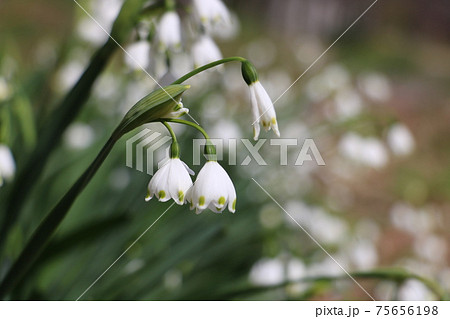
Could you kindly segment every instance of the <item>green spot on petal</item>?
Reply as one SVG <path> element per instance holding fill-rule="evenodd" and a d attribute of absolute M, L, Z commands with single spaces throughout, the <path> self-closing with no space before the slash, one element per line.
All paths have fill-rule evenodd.
<path fill-rule="evenodd" d="M 184 195 L 183 191 L 180 190 L 178 193 L 178 198 L 180 202 L 184 202 Z"/>
<path fill-rule="evenodd" d="M 233 202 L 232 206 L 232 210 L 235 210 L 236 206 L 236 198 Z"/>
<path fill-rule="evenodd" d="M 199 205 L 202 206 L 205 204 L 205 197 L 204 196 L 200 196 L 199 199 Z"/>
<path fill-rule="evenodd" d="M 271 122 L 274 126 L 277 122 L 276 121 L 276 119 L 274 116 L 271 120 Z"/>
<path fill-rule="evenodd" d="M 161 190 L 160 190 L 158 194 L 160 199 L 164 199 L 166 196 L 165 191 Z"/>
<path fill-rule="evenodd" d="M 223 206 L 224 205 L 226 200 L 225 197 L 223 197 L 223 196 L 219 198 L 218 203 L 219 205 Z"/>

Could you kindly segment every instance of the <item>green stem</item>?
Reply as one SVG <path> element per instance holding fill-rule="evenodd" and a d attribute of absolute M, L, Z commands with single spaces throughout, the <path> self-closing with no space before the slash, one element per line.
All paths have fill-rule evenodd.
<path fill-rule="evenodd" d="M 167 128 L 172 138 L 171 150 L 170 157 L 173 158 L 179 158 L 180 150 L 179 152 L 179 147 L 176 136 L 173 130 L 169 124 L 165 121 L 161 121 L 163 125 Z"/>
<path fill-rule="evenodd" d="M 187 80 L 188 79 L 204 71 L 217 66 L 223 64 L 230 62 L 247 62 L 247 59 L 240 57 L 228 57 L 230 58 L 226 58 L 212 62 L 203 66 L 197 68 L 181 77 L 172 83 L 173 84 L 180 84 Z"/>
<path fill-rule="evenodd" d="M 25 247 L 4 278 L 0 286 L 0 298 L 4 298 L 15 286 L 31 267 L 37 259 L 59 225 L 67 214 L 70 208 L 78 196 L 88 184 L 99 168 L 110 152 L 114 145 L 122 135 L 122 132 L 116 129 L 94 160 L 91 164 L 59 202 L 50 212 L 40 224 L 28 241 Z"/>
<path fill-rule="evenodd" d="M 196 129 L 202 133 L 206 140 L 205 149 L 204 154 L 205 152 L 206 159 L 209 161 L 217 161 L 216 148 L 214 144 L 211 141 L 209 136 L 203 128 L 197 124 L 189 121 L 178 119 L 163 119 L 163 121 L 168 122 L 170 122 L 182 124 L 190 126 Z"/>
<path fill-rule="evenodd" d="M 174 142 L 177 142 L 177 139 L 175 134 L 173 130 L 169 124 L 168 125 L 167 121 L 161 121 L 164 126 L 166 127 L 170 134 Z"/>
<path fill-rule="evenodd" d="M 197 124 L 196 123 L 185 120 L 179 119 L 162 119 L 162 122 L 170 122 L 187 125 L 192 127 L 196 129 L 202 133 L 206 140 L 210 140 L 210 138 L 209 136 L 203 128 Z"/>

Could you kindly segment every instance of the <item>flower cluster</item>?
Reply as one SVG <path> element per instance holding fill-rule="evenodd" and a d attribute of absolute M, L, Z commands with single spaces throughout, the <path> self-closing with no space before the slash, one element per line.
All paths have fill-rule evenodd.
<path fill-rule="evenodd" d="M 279 131 L 273 104 L 269 96 L 259 81 L 256 69 L 248 60 L 238 57 L 222 59 L 190 72 L 165 89 L 177 94 L 179 112 L 173 109 L 174 103 L 161 95 L 165 90 L 160 90 L 151 94 L 151 98 L 144 98 L 143 100 L 154 98 L 158 102 L 153 102 L 155 110 L 160 108 L 163 112 L 156 112 L 151 116 L 146 115 L 145 119 L 158 120 L 164 124 L 172 136 L 172 142 L 170 159 L 166 160 L 149 182 L 148 189 L 147 201 L 154 197 L 163 202 L 173 199 L 177 204 L 182 205 L 189 201 L 191 209 L 195 208 L 197 215 L 207 208 L 220 214 L 227 206 L 230 212 L 235 212 L 236 200 L 236 192 L 232 182 L 226 171 L 218 164 L 215 147 L 211 142 L 208 135 L 202 127 L 189 121 L 175 119 L 187 111 L 180 102 L 182 93 L 189 87 L 177 84 L 209 68 L 226 62 L 237 61 L 241 62 L 242 77 L 249 87 L 253 115 L 254 139 L 258 139 L 260 131 L 260 121 L 267 132 L 270 128 L 279 136 Z M 208 160 L 197 176 L 194 184 L 188 174 L 194 174 L 179 157 L 179 147 L 176 137 L 168 122 L 174 122 L 191 126 L 200 131 L 206 138 L 205 155 Z M 140 114 L 140 105 L 145 102 L 137 102 L 137 111 L 131 112 L 133 117 L 135 113 Z"/>
<path fill-rule="evenodd" d="M 127 51 L 132 53 L 131 55 L 136 57 L 137 62 L 125 55 L 125 62 L 131 69 L 148 68 L 161 82 L 164 76 L 176 74 L 176 70 L 172 66 L 180 59 L 179 63 L 185 63 L 184 56 L 188 56 L 191 63 L 195 68 L 222 58 L 222 54 L 214 40 L 213 36 L 226 37 L 232 29 L 230 13 L 227 8 L 221 0 L 194 0 L 187 2 L 170 0 L 165 2 L 163 13 L 158 16 L 143 19 L 137 33 L 137 41 L 127 47 Z"/>
<path fill-rule="evenodd" d="M 235 57 L 216 61 L 201 68 L 196 69 L 176 81 L 165 89 L 177 94 L 177 105 L 183 112 L 179 113 L 170 111 L 174 104 L 158 95 L 165 91 L 161 90 L 151 94 L 155 101 L 154 109 L 158 108 L 165 111 L 161 112 L 154 112 L 152 117 L 146 116 L 146 121 L 150 118 L 161 121 L 171 133 L 172 141 L 170 159 L 166 160 L 149 182 L 148 189 L 147 201 L 156 196 L 158 200 L 163 202 L 173 199 L 177 204 L 182 205 L 189 201 L 191 209 L 195 209 L 197 214 L 208 208 L 214 212 L 220 213 L 227 207 L 230 212 L 235 212 L 236 200 L 236 193 L 233 183 L 225 170 L 217 162 L 216 150 L 204 129 L 199 125 L 189 121 L 181 120 L 175 118 L 188 111 L 181 104 L 181 94 L 189 87 L 178 84 L 195 75 L 209 68 L 226 62 L 237 61 L 241 62 L 241 70 L 244 81 L 248 84 L 251 98 L 251 102 L 254 119 L 253 125 L 255 141 L 259 137 L 261 121 L 266 131 L 272 129 L 279 136 L 279 131 L 273 104 L 269 96 L 259 81 L 256 69 L 247 59 Z M 206 139 L 205 156 L 208 160 L 197 176 L 194 184 L 188 174 L 194 174 L 179 157 L 179 148 L 176 136 L 168 123 L 174 122 L 191 126 L 200 131 Z M 143 103 L 138 101 L 136 109 L 140 110 L 139 105 Z M 163 108 L 158 104 L 167 105 Z M 136 110 L 133 114 L 140 112 Z"/>
<path fill-rule="evenodd" d="M 200 171 L 195 182 L 192 182 L 190 175 L 194 175 L 194 173 L 184 162 L 180 160 L 177 142 L 173 140 L 171 158 L 165 161 L 151 179 L 148 186 L 148 194 L 145 201 L 148 201 L 155 196 L 159 201 L 164 202 L 173 199 L 177 204 L 182 205 L 189 201 L 191 210 L 195 208 L 197 214 L 208 208 L 214 212 L 221 213 L 227 206 L 230 212 L 235 212 L 236 198 L 236 194 L 234 186 L 228 174 L 216 160 L 209 160 Z"/>

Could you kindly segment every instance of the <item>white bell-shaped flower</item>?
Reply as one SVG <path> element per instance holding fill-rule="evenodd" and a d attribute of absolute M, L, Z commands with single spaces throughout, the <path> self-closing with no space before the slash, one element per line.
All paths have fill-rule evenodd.
<path fill-rule="evenodd" d="M 0 186 L 4 185 L 3 184 L 3 179 L 8 180 L 12 179 L 15 173 L 15 162 L 12 154 L 9 148 L 5 145 L 0 144 Z"/>
<path fill-rule="evenodd" d="M 158 32 L 159 44 L 161 51 L 168 50 L 172 50 L 177 51 L 181 46 L 181 24 L 180 19 L 177 13 L 173 11 L 169 11 L 164 13 L 160 20 L 158 28 Z"/>
<path fill-rule="evenodd" d="M 195 42 L 192 48 L 192 53 L 194 62 L 194 66 L 197 67 L 202 66 L 211 62 L 222 59 L 222 55 L 219 49 L 216 44 L 211 37 L 206 35 L 202 35 L 199 40 Z"/>
<path fill-rule="evenodd" d="M 193 184 L 190 175 L 195 173 L 183 162 L 178 158 L 170 158 L 159 168 L 150 181 L 148 187 L 148 194 L 145 200 L 149 201 L 153 196 L 157 197 L 159 201 L 164 202 L 173 199 L 177 204 L 182 205 L 186 202 L 186 194 Z"/>
<path fill-rule="evenodd" d="M 274 133 L 278 136 L 280 136 L 274 106 L 269 96 L 264 88 L 259 81 L 255 81 L 249 85 L 253 117 L 254 121 L 253 125 L 254 129 L 254 139 L 257 140 L 259 136 L 260 130 L 260 126 L 259 122 L 261 121 L 263 126 L 266 131 L 273 129 Z"/>
<path fill-rule="evenodd" d="M 187 198 L 190 203 L 191 209 L 196 209 L 196 213 L 200 214 L 203 210 L 208 208 L 214 212 L 219 213 L 223 211 L 228 203 L 228 211 L 235 213 L 236 197 L 236 192 L 233 184 L 227 173 L 217 161 L 207 161 L 200 171 L 194 184 L 188 192 Z"/>
<path fill-rule="evenodd" d="M 218 0 L 194 0 L 194 6 L 195 12 L 199 19 L 202 25 L 206 27 L 210 27 L 214 24 L 220 22 L 226 24 L 230 24 L 230 14 L 227 8 L 222 1 Z"/>

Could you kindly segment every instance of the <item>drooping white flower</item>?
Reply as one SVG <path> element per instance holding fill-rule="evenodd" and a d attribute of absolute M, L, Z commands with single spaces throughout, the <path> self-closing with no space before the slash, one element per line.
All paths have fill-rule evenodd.
<path fill-rule="evenodd" d="M 9 148 L 5 145 L 0 144 L 0 186 L 4 185 L 3 184 L 3 179 L 8 180 L 12 179 L 15 173 L 15 162 L 12 154 Z"/>
<path fill-rule="evenodd" d="M 151 50 L 149 42 L 145 40 L 141 40 L 132 44 L 127 47 L 128 54 L 125 54 L 124 59 L 125 59 L 125 63 L 130 70 L 135 70 L 148 69 L 150 62 L 150 54 Z"/>
<path fill-rule="evenodd" d="M 346 133 L 341 139 L 339 143 L 338 147 L 342 155 L 354 161 L 370 167 L 376 168 L 380 168 L 386 165 L 388 161 L 388 155 L 385 147 L 381 141 L 376 138 L 372 137 L 363 137 L 357 134 L 353 133 Z"/>
<path fill-rule="evenodd" d="M 170 158 L 159 168 L 150 181 L 148 187 L 148 194 L 145 200 L 149 201 L 153 196 L 157 197 L 159 201 L 164 202 L 173 199 L 177 204 L 182 205 L 186 202 L 186 197 L 187 191 L 192 187 L 192 181 L 189 175 L 194 173 L 187 165 L 178 158 Z"/>
<path fill-rule="evenodd" d="M 266 131 L 273 129 L 274 133 L 278 136 L 280 136 L 274 106 L 269 96 L 264 88 L 259 81 L 255 81 L 249 85 L 251 100 L 253 117 L 254 121 L 253 125 L 254 129 L 254 139 L 257 140 L 259 136 L 260 130 L 260 126 L 259 122 L 261 121 L 263 126 Z"/>
<path fill-rule="evenodd" d="M 192 51 L 194 62 L 194 66 L 197 67 L 204 65 L 217 60 L 222 59 L 222 55 L 219 49 L 211 37 L 204 35 L 192 46 Z"/>
<path fill-rule="evenodd" d="M 188 193 L 187 198 L 190 203 L 191 209 L 196 209 L 196 213 L 200 214 L 203 210 L 208 208 L 214 212 L 219 213 L 223 211 L 228 204 L 228 211 L 235 213 L 236 198 L 236 194 L 234 186 L 226 171 L 215 161 L 207 161 L 200 171 L 194 184 Z"/>
<path fill-rule="evenodd" d="M 199 19 L 201 24 L 207 28 L 219 22 L 226 24 L 230 24 L 230 15 L 228 10 L 221 0 L 193 0 L 195 12 Z"/>
<path fill-rule="evenodd" d="M 415 143 L 414 138 L 411 133 L 409 129 L 404 125 L 399 123 L 392 126 L 388 132 L 387 137 L 387 141 L 389 146 L 394 154 L 401 156 L 408 155 L 413 151 L 415 147 Z"/>
<path fill-rule="evenodd" d="M 158 32 L 159 44 L 161 51 L 168 50 L 172 50 L 177 51 L 181 46 L 181 32 L 180 19 L 177 13 L 173 11 L 168 12 L 164 13 L 160 20 L 158 28 Z"/>

